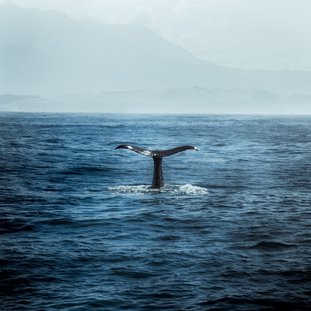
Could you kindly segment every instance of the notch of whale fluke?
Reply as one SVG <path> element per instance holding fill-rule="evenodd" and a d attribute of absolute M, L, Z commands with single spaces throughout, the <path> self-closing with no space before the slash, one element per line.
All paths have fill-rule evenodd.
<path fill-rule="evenodd" d="M 198 151 L 198 148 L 195 147 L 190 145 L 186 145 L 173 148 L 165 150 L 150 150 L 136 146 L 123 144 L 118 146 L 114 149 L 127 149 L 140 154 L 147 156 L 152 157 L 154 162 L 154 166 L 153 179 L 151 188 L 158 189 L 164 186 L 164 181 L 162 167 L 162 158 L 165 157 L 170 156 L 183 151 L 188 150 L 194 150 Z"/>

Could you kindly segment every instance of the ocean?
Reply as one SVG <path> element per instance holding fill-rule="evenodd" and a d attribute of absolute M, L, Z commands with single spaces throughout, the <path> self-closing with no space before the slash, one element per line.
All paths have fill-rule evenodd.
<path fill-rule="evenodd" d="M 311 310 L 311 116 L 155 115 L 3 113 L 0 117 L 0 308 L 4 310 L 297 310 Z M 184 145 L 193 145 L 199 148 L 199 152 L 189 150 L 163 159 L 163 168 L 166 185 L 162 190 L 150 190 L 153 168 L 153 159 L 127 150 L 115 150 L 116 146 L 124 143 L 133 144 L 152 149 L 164 149 Z"/>

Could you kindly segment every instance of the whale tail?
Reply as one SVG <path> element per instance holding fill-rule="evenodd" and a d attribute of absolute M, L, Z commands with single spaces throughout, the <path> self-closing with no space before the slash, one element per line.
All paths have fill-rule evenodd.
<path fill-rule="evenodd" d="M 150 150 L 136 146 L 132 145 L 120 145 L 115 148 L 116 149 L 127 149 L 140 154 L 151 157 L 153 158 L 154 164 L 153 180 L 151 188 L 158 189 L 164 186 L 164 181 L 162 169 L 162 158 L 165 157 L 170 156 L 183 151 L 188 150 L 194 150 L 198 151 L 199 150 L 195 147 L 190 145 L 186 145 L 173 148 L 165 150 Z"/>

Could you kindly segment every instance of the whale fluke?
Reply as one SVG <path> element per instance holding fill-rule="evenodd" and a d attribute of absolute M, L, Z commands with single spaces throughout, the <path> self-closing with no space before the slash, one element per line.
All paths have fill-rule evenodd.
<path fill-rule="evenodd" d="M 163 187 L 164 185 L 164 181 L 162 169 L 162 158 L 165 157 L 187 150 L 194 150 L 198 151 L 199 150 L 195 147 L 190 145 L 186 145 L 173 148 L 165 150 L 150 150 L 136 146 L 123 144 L 118 146 L 114 149 L 127 149 L 140 154 L 147 156 L 152 157 L 154 162 L 154 168 L 153 179 L 151 188 L 157 189 Z"/>

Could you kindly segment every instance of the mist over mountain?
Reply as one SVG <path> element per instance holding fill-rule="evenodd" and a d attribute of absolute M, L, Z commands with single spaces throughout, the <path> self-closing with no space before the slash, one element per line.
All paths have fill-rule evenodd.
<path fill-rule="evenodd" d="M 81 91 L 105 91 L 131 89 L 139 89 L 191 85 L 204 81 L 205 70 L 201 68 L 202 62 L 186 51 L 173 45 L 145 27 L 125 25 L 124 26 L 103 24 L 90 20 L 74 20 L 61 13 L 49 11 L 42 11 L 34 9 L 22 9 L 10 4 L 0 7 L 1 77 L 2 92 L 20 92 L 24 93 L 53 94 Z"/>
<path fill-rule="evenodd" d="M 308 101 L 311 87 L 311 73 L 300 71 L 248 71 L 223 67 L 216 64 L 199 59 L 184 49 L 172 44 L 144 26 L 103 24 L 90 19 L 75 20 L 60 12 L 20 8 L 11 3 L 0 5 L 0 94 L 55 96 L 73 93 L 92 93 L 132 91 L 139 90 L 167 90 L 176 89 L 167 102 L 185 102 L 184 96 L 189 98 L 186 102 L 192 101 L 188 90 L 198 86 L 209 89 L 239 89 L 238 94 L 252 90 L 261 90 L 265 92 L 293 94 Z M 232 92 L 225 91 L 217 97 L 219 102 L 224 102 L 225 97 L 232 98 Z M 210 91 L 205 94 L 208 102 L 213 98 Z M 120 102 L 124 101 L 124 93 L 120 93 Z M 196 89 L 194 95 L 193 100 L 198 101 Z M 204 96 L 199 102 L 204 102 Z"/>

